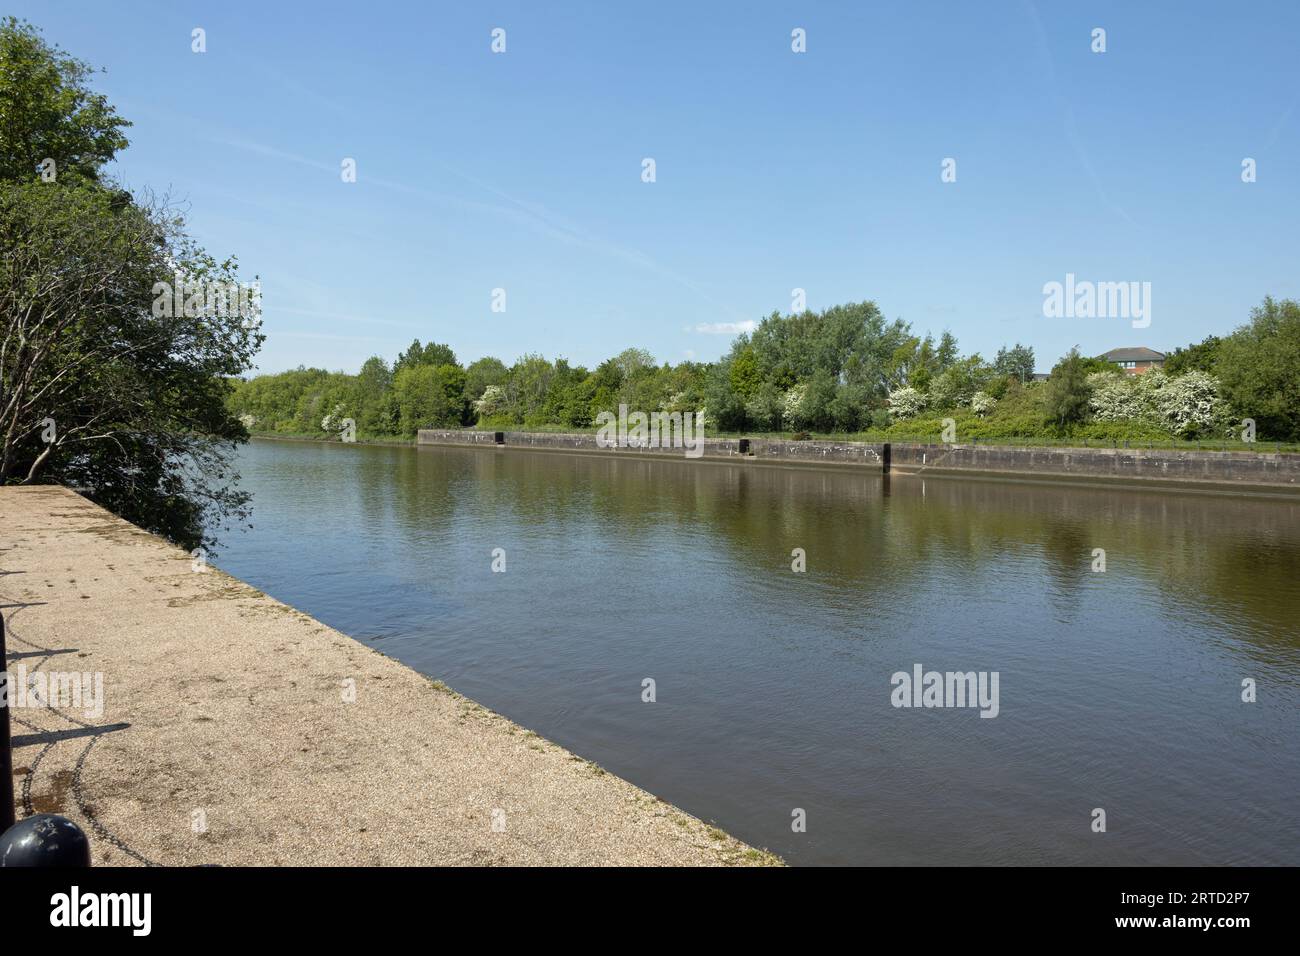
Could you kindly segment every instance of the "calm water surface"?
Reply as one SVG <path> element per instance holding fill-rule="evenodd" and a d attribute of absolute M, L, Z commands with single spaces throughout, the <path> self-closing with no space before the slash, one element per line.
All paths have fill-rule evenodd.
<path fill-rule="evenodd" d="M 747 841 L 801 864 L 1300 864 L 1300 502 L 895 476 L 887 489 L 877 474 L 486 449 L 395 448 L 255 441 L 242 455 L 243 486 L 255 493 L 253 531 L 226 533 L 219 566 Z M 895 709 L 890 677 L 919 663 L 927 670 L 1000 672 L 1000 715 L 982 720 L 975 709 Z M 491 573 L 492 549 L 506 549 L 507 573 Z M 807 573 L 791 573 L 793 548 L 806 549 Z M 807 833 L 790 830 L 794 807 L 807 811 Z M 1256 680 L 1258 702 L 1241 702 L 1244 678 Z M 642 679 L 656 680 L 657 702 L 642 703 Z M 1097 806 L 1107 811 L 1107 833 L 1089 829 Z M 1106 573 L 1092 572 L 1094 547 L 1106 549 Z"/>

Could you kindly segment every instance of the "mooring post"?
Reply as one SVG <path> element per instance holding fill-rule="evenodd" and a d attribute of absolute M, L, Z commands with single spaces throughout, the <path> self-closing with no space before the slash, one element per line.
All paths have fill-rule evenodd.
<path fill-rule="evenodd" d="M 881 459 L 882 461 L 882 473 L 887 476 L 891 473 L 891 460 L 892 454 L 891 443 L 884 443 L 882 447 Z"/>
<path fill-rule="evenodd" d="M 505 437 L 503 431 L 494 431 L 494 443 L 497 445 L 504 445 L 504 441 Z"/>
<path fill-rule="evenodd" d="M 10 723 L 10 709 L 12 702 L 6 652 L 4 617 L 0 610 L 0 866 L 7 867 L 49 866 L 54 867 L 87 867 L 92 864 L 89 842 L 83 831 L 72 820 L 53 814 L 37 814 L 15 824 L 15 814 Z"/>
<path fill-rule="evenodd" d="M 0 834 L 14 825 L 15 817 L 10 722 L 10 710 L 12 695 L 10 691 L 5 640 L 4 612 L 0 610 Z"/>
<path fill-rule="evenodd" d="M 743 456 L 749 454 L 750 448 L 750 439 L 746 438 L 740 438 L 738 442 L 738 453 Z"/>

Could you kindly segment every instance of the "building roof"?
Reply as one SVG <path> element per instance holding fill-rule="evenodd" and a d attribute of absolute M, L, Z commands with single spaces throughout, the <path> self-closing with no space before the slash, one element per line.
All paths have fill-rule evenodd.
<path fill-rule="evenodd" d="M 1102 355 L 1103 359 L 1112 362 L 1137 361 L 1164 361 L 1166 357 L 1163 353 L 1143 347 L 1127 347 L 1114 349 Z"/>

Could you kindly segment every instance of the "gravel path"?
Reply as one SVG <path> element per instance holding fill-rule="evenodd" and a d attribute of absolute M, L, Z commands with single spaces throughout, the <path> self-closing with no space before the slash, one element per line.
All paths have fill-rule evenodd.
<path fill-rule="evenodd" d="M 7 619 L 10 673 L 48 674 L 103 674 L 102 713 L 95 714 L 90 695 L 77 706 L 13 708 L 15 784 L 19 817 L 42 811 L 69 815 L 90 833 L 97 864 L 232 865 L 739 865 L 779 862 L 339 632 L 213 568 L 197 574 L 188 554 L 61 487 L 0 487 L 0 610 Z"/>

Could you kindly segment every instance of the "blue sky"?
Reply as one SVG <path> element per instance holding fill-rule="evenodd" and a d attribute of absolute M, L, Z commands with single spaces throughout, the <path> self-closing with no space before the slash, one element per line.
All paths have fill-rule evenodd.
<path fill-rule="evenodd" d="M 963 349 L 990 356 L 1005 342 L 1032 344 L 1042 370 L 1076 342 L 1089 354 L 1131 344 L 1166 350 L 1239 325 L 1264 295 L 1299 298 L 1300 71 L 1294 52 L 1300 5 L 1178 2 L 562 3 L 558 4 L 9 2 L 64 49 L 106 70 L 94 82 L 135 125 L 115 171 L 130 187 L 166 192 L 188 205 L 191 231 L 215 256 L 238 255 L 246 279 L 258 273 L 264 288 L 264 372 L 306 364 L 353 371 L 372 353 L 391 358 L 413 338 L 448 342 L 462 360 L 536 352 L 592 365 L 630 345 L 648 348 L 662 360 L 715 359 L 730 346 L 729 329 L 790 308 L 792 288 L 805 288 L 810 309 L 869 298 L 919 331 L 952 329 Z M 1042 286 L 1072 273 L 1093 281 L 1150 281 L 1151 327 L 1135 330 L 1127 319 L 1044 318 Z M 356 158 L 357 183 L 341 182 L 342 158 Z M 941 160 L 956 159 L 957 182 L 941 183 Z M 1242 158 L 1257 160 L 1257 182 L 1241 182 Z M 191 52 L 192 28 L 206 30 L 207 53 Z M 792 29 L 806 29 L 807 53 L 791 52 Z M 494 27 L 506 29 L 506 53 L 490 52 Z M 1091 52 L 1093 28 L 1106 29 L 1106 53 Z M 506 289 L 506 312 L 491 311 L 492 289 Z M 644 157 L 655 159 L 657 182 L 641 182 Z"/>

